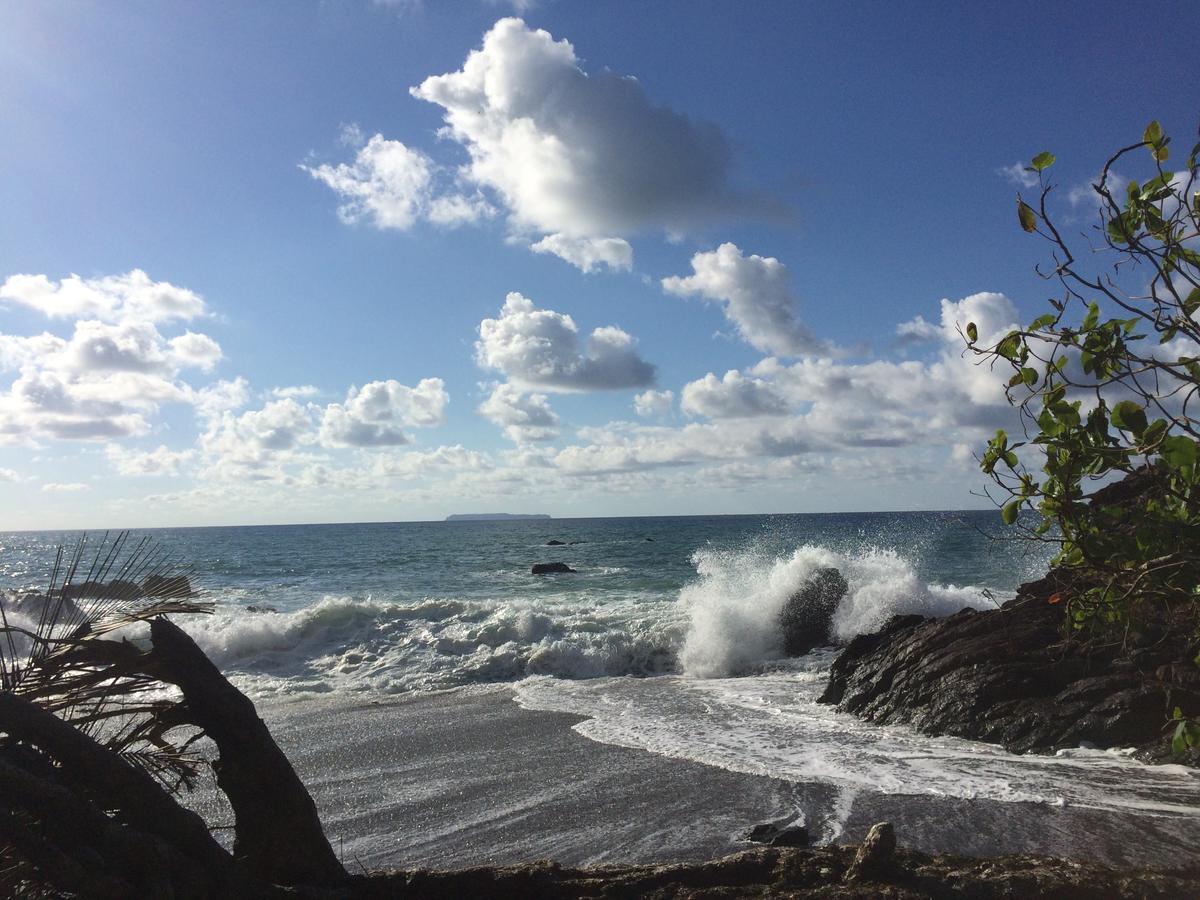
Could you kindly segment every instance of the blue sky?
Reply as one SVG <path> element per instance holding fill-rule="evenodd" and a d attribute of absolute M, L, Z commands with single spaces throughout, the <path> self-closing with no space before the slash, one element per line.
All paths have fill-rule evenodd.
<path fill-rule="evenodd" d="M 955 327 L 969 316 L 998 330 L 1035 312 L 1050 290 L 1031 273 L 1045 248 L 1016 228 L 1012 202 L 1020 178 L 1003 169 L 1053 148 L 1062 219 L 1081 232 L 1095 217 L 1085 189 L 1109 151 L 1136 140 L 1151 117 L 1185 141 L 1195 127 L 1194 72 L 1159 36 L 1194 31 L 1195 5 L 786 3 L 342 2 L 5 4 L 0 10 L 0 186 L 0 529 L 423 519 L 481 510 L 591 515 L 953 508 L 981 505 L 970 452 L 1010 417 L 991 377 L 960 358 Z"/>

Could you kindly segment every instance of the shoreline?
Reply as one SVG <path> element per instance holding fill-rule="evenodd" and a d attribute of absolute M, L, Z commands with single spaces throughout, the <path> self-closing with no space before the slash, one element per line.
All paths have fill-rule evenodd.
<path fill-rule="evenodd" d="M 1195 857 L 1188 820 L 1141 818 L 1126 813 L 1042 804 L 866 792 L 850 793 L 828 784 L 792 782 L 596 741 L 575 730 L 588 716 L 523 709 L 507 684 L 374 701 L 342 695 L 259 700 L 259 712 L 313 796 L 331 843 L 352 871 L 410 868 L 442 869 L 529 864 L 546 858 L 565 866 L 700 863 L 756 846 L 739 840 L 752 826 L 787 820 L 807 825 L 815 843 L 860 842 L 875 821 L 893 821 L 906 849 L 984 859 L 1030 853 L 1086 861 L 1102 860 L 1116 867 L 1162 867 Z M 228 814 L 194 796 L 210 821 L 226 822 Z"/>

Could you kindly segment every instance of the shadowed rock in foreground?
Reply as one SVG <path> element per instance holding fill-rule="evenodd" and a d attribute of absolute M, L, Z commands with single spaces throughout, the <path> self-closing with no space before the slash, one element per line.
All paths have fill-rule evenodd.
<path fill-rule="evenodd" d="M 898 615 L 878 633 L 854 638 L 833 665 L 829 685 L 821 700 L 877 724 L 905 724 L 927 734 L 946 734 L 1000 744 L 1013 752 L 1047 752 L 1089 743 L 1103 748 L 1136 746 L 1155 758 L 1168 753 L 1163 731 L 1176 705 L 1188 716 L 1200 715 L 1200 671 L 1190 660 L 1197 654 L 1194 639 L 1186 629 L 1148 628 L 1121 641 L 1088 640 L 1065 631 L 1062 603 L 1074 586 L 1069 576 L 1056 570 L 1043 579 L 1022 586 L 1015 598 L 996 610 L 965 610 L 940 620 Z"/>
<path fill-rule="evenodd" d="M 695 865 L 606 866 L 571 870 L 548 862 L 502 868 L 482 867 L 449 872 L 417 871 L 382 874 L 356 879 L 353 896 L 379 898 L 401 895 L 429 898 L 624 898 L 830 897 L 835 898 L 998 898 L 1026 900 L 1031 897 L 1110 898 L 1189 897 L 1195 888 L 1195 872 L 1118 871 L 1056 859 L 1014 855 L 987 860 L 942 856 L 933 857 L 902 850 L 889 851 L 886 845 L 872 850 L 872 865 L 855 865 L 862 848 L 848 847 L 758 849 Z"/>

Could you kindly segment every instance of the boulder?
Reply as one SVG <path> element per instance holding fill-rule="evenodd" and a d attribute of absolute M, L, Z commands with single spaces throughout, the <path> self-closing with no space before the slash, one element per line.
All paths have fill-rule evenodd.
<path fill-rule="evenodd" d="M 1040 580 L 1020 586 L 1016 597 L 995 610 L 966 609 L 940 620 L 907 615 L 892 618 L 880 632 L 854 638 L 832 665 L 829 684 L 820 701 L 881 725 L 906 725 L 927 734 L 945 734 L 999 744 L 1014 752 L 1048 752 L 1090 744 L 1102 748 L 1136 746 L 1153 758 L 1166 759 L 1167 749 L 1162 732 L 1174 705 L 1190 718 L 1200 717 L 1200 685 L 1188 679 L 1198 647 L 1183 628 L 1131 654 L 1117 642 L 1091 641 L 1064 628 L 1062 600 L 1079 587 L 1072 572 L 1057 570 Z"/>
<path fill-rule="evenodd" d="M 546 546 L 563 546 L 566 542 L 557 539 L 553 539 L 546 542 Z"/>
<path fill-rule="evenodd" d="M 531 570 L 531 574 L 536 575 L 540 575 L 566 573 L 573 573 L 577 571 L 572 568 L 563 562 L 534 563 Z"/>
<path fill-rule="evenodd" d="M 847 581 L 835 567 L 824 567 L 816 570 L 810 577 L 784 604 L 779 613 L 779 622 L 783 637 L 785 653 L 789 656 L 801 656 L 817 647 L 833 644 L 832 618 L 838 606 L 848 589 Z"/>
<path fill-rule="evenodd" d="M 806 827 L 802 825 L 792 825 L 776 823 L 765 823 L 756 826 L 746 833 L 743 839 L 749 842 L 758 843 L 776 847 L 808 847 L 811 843 L 811 838 Z"/>
<path fill-rule="evenodd" d="M 859 848 L 852 864 L 844 879 L 850 882 L 880 878 L 887 875 L 893 861 L 897 844 L 894 827 L 888 822 L 880 822 L 872 826 L 863 843 Z"/>

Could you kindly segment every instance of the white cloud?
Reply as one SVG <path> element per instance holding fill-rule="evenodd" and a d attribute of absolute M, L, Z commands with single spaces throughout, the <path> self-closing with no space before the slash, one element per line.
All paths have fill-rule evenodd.
<path fill-rule="evenodd" d="M 711 374 L 686 386 L 680 399 L 683 411 L 710 419 L 677 427 L 619 422 L 603 427 L 578 429 L 579 444 L 563 448 L 549 458 L 555 470 L 566 477 L 645 476 L 683 466 L 703 466 L 705 484 L 717 468 L 730 483 L 795 476 L 798 465 L 811 472 L 854 473 L 856 465 L 873 477 L 937 477 L 928 466 L 945 466 L 948 458 L 959 465 L 964 448 L 976 447 L 999 427 L 1012 427 L 1016 415 L 1004 397 L 1002 377 L 961 354 L 966 345 L 958 330 L 974 320 L 983 342 L 997 339 L 1010 329 L 1016 312 L 1004 295 L 983 292 L 958 301 L 942 300 L 937 355 L 932 361 L 846 363 L 828 359 L 805 359 L 789 364 L 770 357 L 743 372 L 732 371 L 720 379 Z"/>
<path fill-rule="evenodd" d="M 681 397 L 681 408 L 688 414 L 716 419 L 782 415 L 787 413 L 789 408 L 785 399 L 777 393 L 772 385 L 763 379 L 744 376 L 736 370 L 730 370 L 720 380 L 711 372 L 702 379 L 687 384 L 683 389 Z"/>
<path fill-rule="evenodd" d="M 550 310 L 537 308 L 532 301 L 513 291 L 508 294 L 498 319 L 483 319 L 479 327 L 480 340 L 476 344 L 476 358 L 480 365 L 503 373 L 509 381 L 524 389 L 541 389 L 553 392 L 580 392 L 645 387 L 653 383 L 656 368 L 638 355 L 633 337 L 614 325 L 593 329 L 581 351 L 577 326 L 570 316 Z"/>
<path fill-rule="evenodd" d="M 299 385 L 297 386 L 286 386 L 273 388 L 270 392 L 270 395 L 276 398 L 291 398 L 295 399 L 304 398 L 315 396 L 319 393 L 319 389 L 312 385 Z"/>
<path fill-rule="evenodd" d="M 650 102 L 638 80 L 605 71 L 591 76 L 583 72 L 572 45 L 513 17 L 500 20 L 485 34 L 481 48 L 470 52 L 461 70 L 431 77 L 411 90 L 414 97 L 442 106 L 446 125 L 441 134 L 465 147 L 470 161 L 459 170 L 460 180 L 491 192 L 507 211 L 511 231 L 542 238 L 534 242 L 541 252 L 552 252 L 579 266 L 628 268 L 631 252 L 622 238 L 655 230 L 678 236 L 696 227 L 759 206 L 732 189 L 729 178 L 731 151 L 721 130 Z"/>
<path fill-rule="evenodd" d="M 1096 191 L 1096 187 L 1100 182 L 1102 176 L 1098 175 L 1093 179 L 1071 186 L 1066 192 L 1065 196 L 1069 204 L 1079 212 L 1099 211 L 1103 205 L 1104 201 Z M 1124 203 L 1126 190 L 1129 180 L 1115 171 L 1110 171 L 1105 182 L 1105 187 L 1112 195 L 1119 205 Z M 1182 186 L 1178 183 L 1174 186 L 1178 189 Z"/>
<path fill-rule="evenodd" d="M 359 150 L 353 163 L 333 165 L 325 164 L 316 167 L 300 166 L 303 170 L 338 193 L 344 201 L 337 211 L 344 222 L 353 223 L 365 220 L 379 228 L 407 229 L 416 221 L 419 207 L 427 202 L 432 176 L 432 163 L 425 154 L 407 147 L 401 142 L 386 140 L 377 133 Z"/>
<path fill-rule="evenodd" d="M 670 413 L 674 400 L 674 392 L 670 390 L 660 391 L 650 389 L 635 396 L 634 401 L 635 412 L 642 417 L 657 417 L 664 416 Z"/>
<path fill-rule="evenodd" d="M 633 253 L 631 245 L 622 238 L 571 238 L 559 232 L 545 237 L 529 246 L 534 252 L 553 254 L 574 265 L 586 273 L 594 272 L 602 266 L 615 271 L 628 271 L 632 269 Z"/>
<path fill-rule="evenodd" d="M 451 227 L 476 221 L 495 212 L 482 197 L 457 194 L 435 195 L 439 167 L 425 154 L 398 141 L 385 139 L 381 134 L 375 134 L 360 147 L 352 163 L 324 164 L 315 167 L 300 165 L 301 169 L 339 194 L 343 201 L 338 210 L 339 217 L 348 224 L 366 222 L 380 229 L 408 230 L 420 219 Z"/>
<path fill-rule="evenodd" d="M 559 418 L 550 406 L 546 395 L 537 393 L 525 395 L 512 384 L 496 384 L 489 396 L 478 406 L 478 412 L 490 421 L 502 427 L 507 438 L 519 444 L 553 440 L 558 437 Z"/>
<path fill-rule="evenodd" d="M 108 322 L 127 320 L 158 323 L 176 319 L 189 320 L 205 315 L 206 307 L 200 296 L 189 290 L 164 282 L 154 282 L 143 270 L 135 269 L 126 274 L 86 280 L 74 274 L 56 283 L 44 275 L 21 274 L 10 276 L 0 287 L 0 299 L 34 309 L 51 318 L 90 318 Z"/>
<path fill-rule="evenodd" d="M 933 340 L 941 334 L 941 330 L 938 326 L 926 321 L 920 314 L 913 318 L 896 326 L 895 332 L 900 341 L 912 343 L 923 342 Z"/>
<path fill-rule="evenodd" d="M 0 481 L 13 482 L 19 480 L 19 476 L 17 472 L 11 469 L 5 468 L 0 468 Z"/>
<path fill-rule="evenodd" d="M 205 418 L 213 418 L 226 411 L 240 408 L 248 402 L 250 395 L 249 382 L 243 377 L 239 376 L 235 379 L 218 381 L 192 393 L 190 399 L 199 414 Z"/>
<path fill-rule="evenodd" d="M 180 378 L 185 370 L 211 371 L 222 358 L 220 345 L 207 335 L 188 330 L 170 338 L 159 329 L 176 320 L 190 320 L 208 314 L 205 304 L 195 292 L 164 282 L 155 282 L 139 269 L 126 274 L 86 280 L 73 275 L 56 282 L 44 275 L 14 275 L 0 285 L 0 298 L 57 319 L 74 318 L 71 335 L 65 338 L 45 332 L 33 336 L 0 335 L 0 369 L 20 371 L 6 391 L 0 390 L 0 443 L 30 443 L 45 438 L 65 440 L 97 440 L 143 434 L 150 429 L 149 417 L 163 403 L 187 403 L 197 392 Z"/>
<path fill-rule="evenodd" d="M 442 379 L 426 378 L 413 389 L 393 380 L 370 382 L 360 389 L 351 387 L 343 404 L 330 404 L 324 410 L 320 431 L 320 442 L 330 447 L 372 447 L 404 444 L 410 442 L 402 429 L 406 426 L 432 427 L 443 423 L 445 407 L 449 400 Z"/>
<path fill-rule="evenodd" d="M 182 465 L 195 457 L 195 451 L 190 449 L 178 451 L 172 451 L 163 444 L 150 451 L 137 451 L 125 448 L 118 444 L 109 444 L 104 448 L 107 457 L 119 474 L 127 476 L 177 476 Z"/>
<path fill-rule="evenodd" d="M 43 484 L 41 488 L 42 492 L 55 493 L 75 493 L 88 491 L 91 489 L 89 485 L 80 482 L 62 483 L 56 483 L 52 482 Z"/>
<path fill-rule="evenodd" d="M 726 242 L 713 251 L 696 253 L 691 260 L 693 275 L 671 277 L 662 279 L 663 290 L 679 296 L 699 296 L 705 300 L 723 303 L 725 314 L 748 343 L 764 352 L 792 356 L 831 353 L 829 345 L 819 340 L 798 319 L 796 313 L 797 301 L 792 292 L 789 273 L 784 265 L 775 258 L 755 255 L 745 256 L 735 244 Z"/>
<path fill-rule="evenodd" d="M 1029 170 L 1029 166 L 1025 163 L 1018 162 L 1008 166 L 998 168 L 996 172 L 1015 186 L 1030 189 L 1039 185 L 1039 178 L 1037 173 Z"/>

